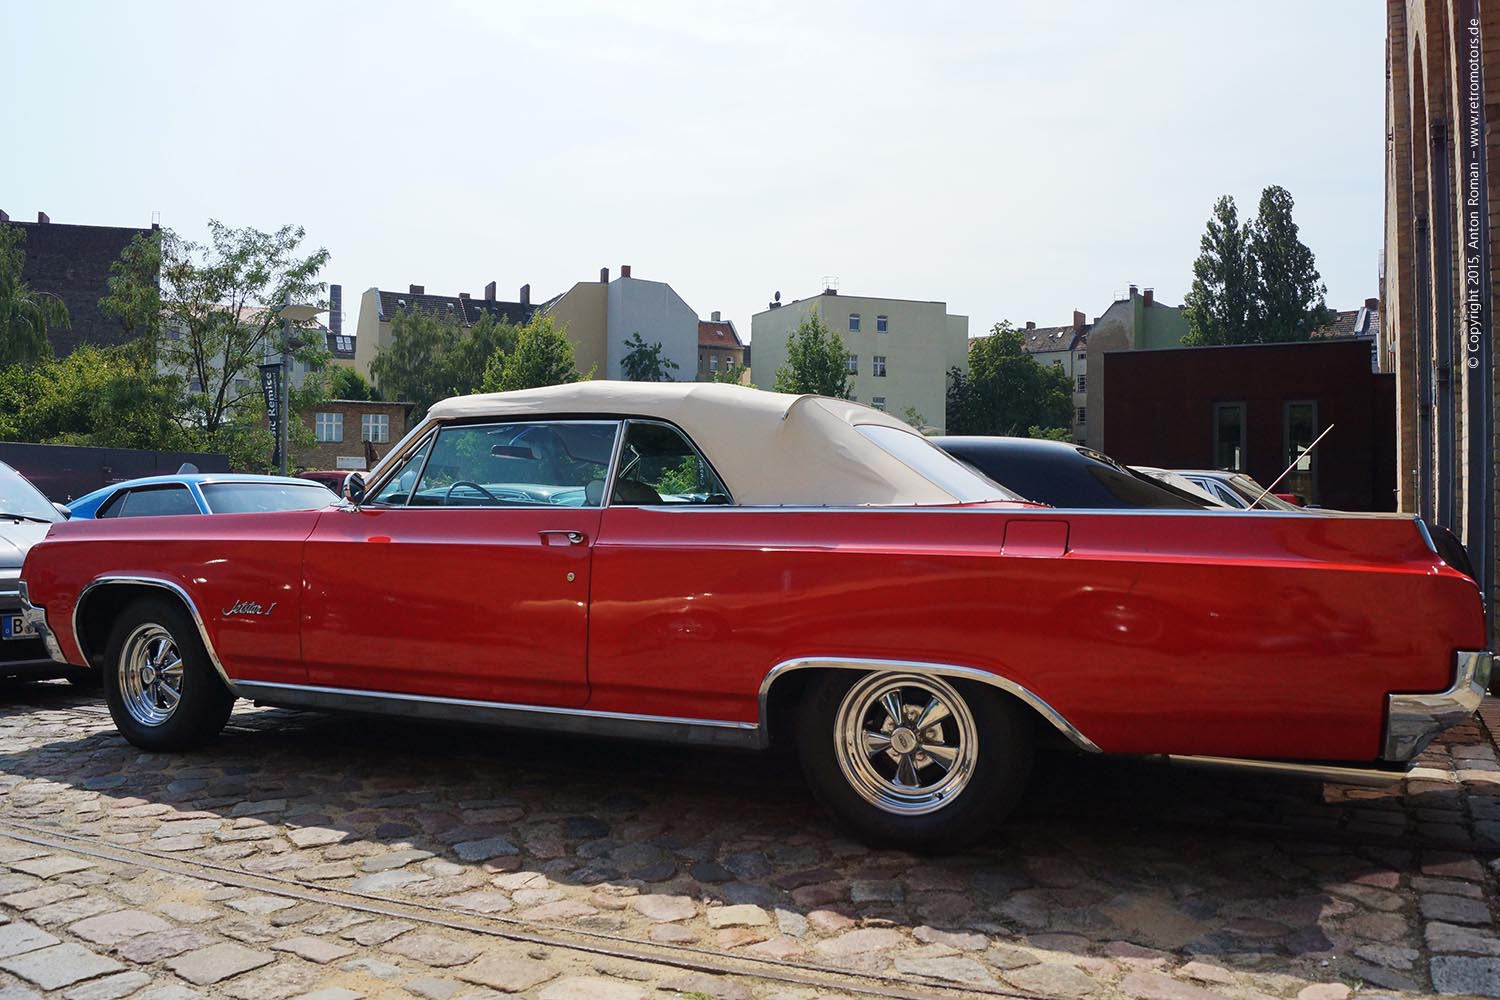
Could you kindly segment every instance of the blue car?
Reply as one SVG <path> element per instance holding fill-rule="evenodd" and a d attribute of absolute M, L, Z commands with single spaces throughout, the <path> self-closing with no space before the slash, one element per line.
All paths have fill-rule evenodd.
<path fill-rule="evenodd" d="M 114 484 L 88 494 L 70 504 L 71 519 L 263 512 L 318 509 L 336 502 L 338 498 L 324 485 L 312 481 L 287 477 L 228 473 L 218 474 L 194 473 L 147 477 Z"/>

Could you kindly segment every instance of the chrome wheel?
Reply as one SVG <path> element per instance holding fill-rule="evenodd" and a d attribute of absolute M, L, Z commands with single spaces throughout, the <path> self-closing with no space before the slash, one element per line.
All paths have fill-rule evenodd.
<path fill-rule="evenodd" d="M 922 815 L 943 808 L 960 795 L 973 776 L 978 750 L 977 728 L 967 702 L 950 684 L 936 677 L 916 674 L 878 673 L 863 678 L 844 695 L 835 718 L 835 751 L 840 770 L 858 796 L 881 810 L 900 815 Z"/>
<path fill-rule="evenodd" d="M 175 640 L 165 628 L 152 622 L 141 625 L 129 634 L 122 646 L 118 662 L 120 696 L 124 707 L 133 720 L 145 726 L 160 726 L 171 718 L 181 699 L 184 665 Z"/>

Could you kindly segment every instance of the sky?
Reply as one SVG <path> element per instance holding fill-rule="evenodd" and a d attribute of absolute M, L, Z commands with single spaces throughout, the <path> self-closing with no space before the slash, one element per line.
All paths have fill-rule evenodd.
<path fill-rule="evenodd" d="M 342 284 L 351 333 L 363 288 L 424 285 L 429 293 L 480 295 L 492 279 L 506 299 L 528 282 L 535 302 L 628 263 L 636 277 L 666 281 L 704 318 L 717 309 L 745 335 L 776 290 L 788 301 L 816 294 L 830 275 L 844 293 L 944 301 L 978 333 L 1000 320 L 1064 325 L 1078 308 L 1094 318 L 1132 282 L 1176 305 L 1187 290 L 1204 225 L 1218 195 L 1233 195 L 1244 218 L 1270 183 L 1292 191 L 1303 240 L 1313 249 L 1333 308 L 1354 308 L 1376 293 L 1383 228 L 1384 7 L 1361 0 L 947 2 L 436 0 L 414 3 L 0 3 L 0 98 L 5 110 L 0 206 L 14 218 L 122 226 L 161 224 L 200 239 L 209 219 L 268 230 L 293 222 L 333 255 L 323 279 Z"/>

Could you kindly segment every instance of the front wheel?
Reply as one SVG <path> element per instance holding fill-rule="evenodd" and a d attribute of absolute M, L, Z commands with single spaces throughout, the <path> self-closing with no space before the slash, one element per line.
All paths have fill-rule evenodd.
<path fill-rule="evenodd" d="M 797 743 L 804 773 L 813 791 L 851 832 L 872 844 L 924 851 L 953 850 L 967 845 L 989 833 L 1015 805 L 1030 772 L 1033 749 L 1028 716 L 1002 694 L 981 684 L 900 671 L 860 674 L 836 670 L 818 679 L 807 692 L 798 718 Z"/>
<path fill-rule="evenodd" d="M 106 701 L 118 730 L 133 745 L 150 751 L 172 751 L 189 749 L 208 741 L 221 730 L 231 711 L 235 699 L 217 675 L 196 628 L 183 608 L 168 599 L 146 597 L 129 605 L 114 623 L 108 644 L 104 675 Z"/>

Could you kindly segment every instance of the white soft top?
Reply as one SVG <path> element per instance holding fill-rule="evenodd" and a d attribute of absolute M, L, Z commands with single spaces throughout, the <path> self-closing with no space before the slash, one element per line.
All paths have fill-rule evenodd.
<path fill-rule="evenodd" d="M 961 475 L 968 471 L 899 419 L 869 406 L 820 396 L 783 394 L 721 383 L 651 383 L 601 380 L 509 392 L 453 397 L 436 403 L 408 440 L 414 440 L 436 424 L 492 418 L 501 419 L 595 416 L 656 418 L 679 426 L 704 453 L 739 505 L 941 505 L 975 499 L 955 495 L 855 430 L 863 424 L 891 428 L 911 436 L 917 448 L 933 450 L 932 459 L 941 467 L 955 466 Z M 372 470 L 371 478 L 385 472 L 402 449 L 397 448 Z M 1004 492 L 996 490 L 989 499 L 1005 499 Z"/>

